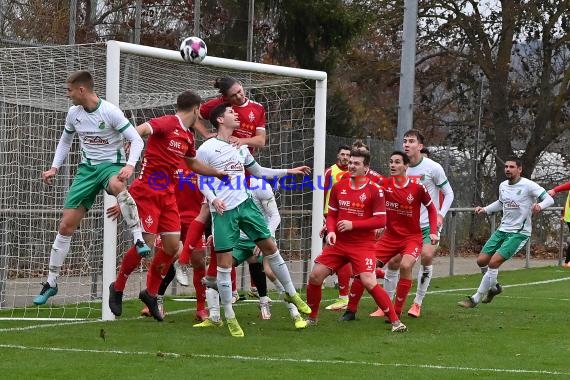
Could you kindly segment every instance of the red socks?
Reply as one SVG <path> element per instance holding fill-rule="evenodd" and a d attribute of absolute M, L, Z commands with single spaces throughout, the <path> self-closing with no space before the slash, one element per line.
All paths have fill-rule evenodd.
<path fill-rule="evenodd" d="M 362 296 L 364 291 L 364 287 L 362 283 L 359 278 L 355 278 L 352 283 L 349 294 L 347 309 L 348 310 L 355 313 L 357 312 L 358 304 Z"/>
<path fill-rule="evenodd" d="M 347 263 L 337 270 L 339 296 L 348 296 L 350 288 L 350 279 L 352 275 L 352 268 L 350 263 Z"/>
<path fill-rule="evenodd" d="M 388 295 L 384 289 L 377 284 L 374 288 L 369 291 L 369 292 L 378 306 L 382 309 L 387 316 L 390 322 L 393 322 L 399 319 L 398 315 L 396 314 L 395 309 Z"/>
<path fill-rule="evenodd" d="M 307 303 L 312 310 L 309 317 L 317 319 L 319 309 L 322 297 L 322 285 L 314 285 L 308 282 L 307 289 Z"/>
<path fill-rule="evenodd" d="M 396 297 L 394 305 L 396 314 L 400 315 L 412 285 L 412 280 L 400 278 L 397 286 L 396 293 Z"/>
<path fill-rule="evenodd" d="M 200 240 L 204 232 L 205 224 L 195 219 L 194 219 L 189 226 L 187 234 L 183 245 L 183 249 L 180 255 L 178 260 L 180 264 L 187 265 L 189 264 L 191 248 L 193 249 L 197 247 Z"/>
<path fill-rule="evenodd" d="M 174 257 L 167 254 L 160 248 L 155 247 L 155 253 L 150 266 L 149 270 L 147 274 L 147 290 L 149 294 L 154 295 L 158 294 L 159 287 L 162 281 L 162 275 L 161 275 L 165 268 L 169 268 L 174 261 Z"/>

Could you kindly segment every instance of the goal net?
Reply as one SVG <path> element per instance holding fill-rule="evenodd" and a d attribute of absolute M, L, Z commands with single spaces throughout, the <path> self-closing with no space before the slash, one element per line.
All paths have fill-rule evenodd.
<path fill-rule="evenodd" d="M 267 112 L 267 146 L 259 151 L 256 158 L 262 165 L 278 168 L 310 164 L 318 175 L 324 171 L 324 111 L 318 112 L 325 105 L 326 74 L 322 73 L 208 57 L 200 66 L 182 62 L 178 52 L 114 42 L 104 44 L 0 49 L 0 67 L 2 74 L 0 91 L 0 229 L 0 318 L 96 318 L 111 319 L 106 303 L 106 289 L 114 277 L 123 254 L 131 243 L 130 234 L 121 222 L 116 226 L 104 218 L 104 198 L 101 194 L 73 236 L 71 249 L 58 280 L 58 294 L 41 307 L 32 305 L 32 299 L 39 292 L 47 274 L 50 249 L 57 230 L 65 195 L 73 179 L 80 156 L 76 138 L 69 155 L 51 186 L 41 183 L 41 173 L 50 167 L 70 103 L 65 95 L 65 79 L 74 70 L 89 70 L 95 78 L 96 91 L 101 97 L 118 104 L 135 126 L 151 118 L 173 112 L 177 95 L 187 89 L 195 90 L 205 99 L 218 95 L 213 85 L 215 78 L 230 75 L 241 81 L 248 96 L 264 105 Z M 317 235 L 320 225 L 314 226 L 321 213 L 322 195 L 305 185 L 276 191 L 282 221 L 277 233 L 278 245 L 289 266 L 296 286 L 300 289 L 306 282 L 312 256 L 317 253 L 319 242 L 311 244 L 311 237 Z M 142 268 L 128 280 L 125 298 L 134 298 L 145 285 L 146 274 Z M 193 288 L 178 288 L 174 292 L 192 292 Z"/>

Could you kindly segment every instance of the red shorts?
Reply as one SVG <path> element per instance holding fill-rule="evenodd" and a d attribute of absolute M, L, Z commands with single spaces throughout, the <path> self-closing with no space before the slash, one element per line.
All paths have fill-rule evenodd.
<path fill-rule="evenodd" d="M 375 250 L 376 258 L 385 264 L 393 257 L 399 254 L 412 256 L 417 260 L 420 256 L 423 243 L 423 239 L 421 234 L 404 238 L 399 237 L 399 238 L 384 234 L 375 245 Z"/>
<path fill-rule="evenodd" d="M 179 233 L 181 229 L 180 218 L 174 193 L 169 193 L 165 191 L 156 191 L 138 182 L 134 182 L 128 190 L 136 203 L 143 231 L 149 233 L 155 234 L 168 233 Z"/>
<path fill-rule="evenodd" d="M 333 246 L 325 246 L 321 254 L 314 261 L 323 265 L 335 272 L 347 263 L 351 262 L 353 274 L 357 274 L 374 271 L 376 267 L 376 259 L 373 246 L 372 244 L 368 246 L 356 247 L 349 249 L 345 247 Z"/>

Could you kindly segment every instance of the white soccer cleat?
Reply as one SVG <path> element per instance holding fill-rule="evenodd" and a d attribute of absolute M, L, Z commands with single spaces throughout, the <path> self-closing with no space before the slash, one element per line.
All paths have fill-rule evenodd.
<path fill-rule="evenodd" d="M 178 262 L 178 260 L 177 259 L 174 263 L 175 273 L 176 279 L 178 283 L 182 286 L 189 286 L 188 270 L 188 266 L 187 265 L 183 265 Z"/>

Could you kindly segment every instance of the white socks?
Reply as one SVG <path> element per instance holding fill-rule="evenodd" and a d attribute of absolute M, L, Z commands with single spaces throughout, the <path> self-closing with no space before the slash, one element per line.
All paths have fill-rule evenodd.
<path fill-rule="evenodd" d="M 133 236 L 133 242 L 135 243 L 139 240 L 144 241 L 142 234 L 142 230 L 141 226 L 137 207 L 135 201 L 127 190 L 124 190 L 116 196 L 116 198 L 119 204 L 123 218 L 124 218 L 127 225 Z"/>
<path fill-rule="evenodd" d="M 383 284 L 384 290 L 387 292 L 390 299 L 393 300 L 399 279 L 399 269 L 393 270 L 389 268 L 388 267 L 385 271 L 385 276 Z"/>
<path fill-rule="evenodd" d="M 51 287 L 55 287 L 57 278 L 60 274 L 61 268 L 66 257 L 70 250 L 71 236 L 64 236 L 58 233 L 55 239 L 50 252 L 49 271 L 47 281 Z"/>
<path fill-rule="evenodd" d="M 291 296 L 295 295 L 297 293 L 295 288 L 292 282 L 288 268 L 286 264 L 280 254 L 278 249 L 274 254 L 270 255 L 264 257 L 264 260 L 267 260 L 273 272 L 277 278 L 281 283 L 286 292 Z"/>
<path fill-rule="evenodd" d="M 220 313 L 220 300 L 218 291 L 212 288 L 206 288 L 206 300 L 209 312 L 209 318 L 214 322 L 219 322 L 221 318 Z"/>
<path fill-rule="evenodd" d="M 498 272 L 498 268 L 493 269 L 489 268 L 484 275 L 478 288 L 476 293 L 472 296 L 474 303 L 478 303 L 486 296 L 490 289 L 496 286 L 497 282 Z"/>
<path fill-rule="evenodd" d="M 217 266 L 217 285 L 222 307 L 224 308 L 224 312 L 226 319 L 235 318 L 235 313 L 232 306 L 232 295 L 231 272 L 231 268 L 224 268 Z"/>
<path fill-rule="evenodd" d="M 425 266 L 421 265 L 418 273 L 417 282 L 417 289 L 415 298 L 414 303 L 421 305 L 429 287 L 431 281 L 433 270 L 433 265 Z"/>

